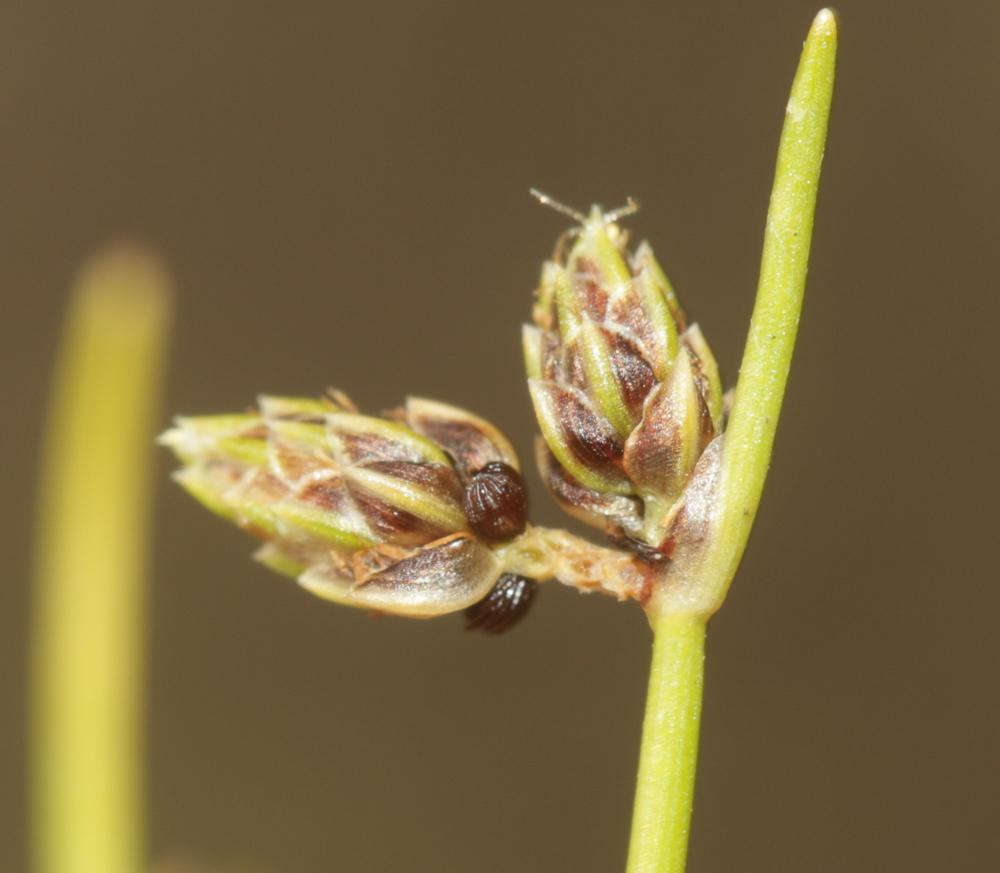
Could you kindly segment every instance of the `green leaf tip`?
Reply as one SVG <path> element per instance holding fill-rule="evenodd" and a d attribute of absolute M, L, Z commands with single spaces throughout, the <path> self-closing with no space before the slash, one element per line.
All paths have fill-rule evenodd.
<path fill-rule="evenodd" d="M 723 447 L 713 530 L 704 553 L 689 570 L 700 578 L 698 604 L 683 604 L 711 615 L 721 604 L 742 557 L 762 495 L 794 349 L 805 288 L 816 203 L 834 86 L 837 44 L 837 18 L 830 9 L 823 9 L 815 18 L 805 42 L 786 109 L 765 231 L 757 295 Z"/>
<path fill-rule="evenodd" d="M 728 428 L 706 448 L 699 463 L 721 454 L 715 475 L 706 476 L 700 488 L 689 488 L 681 511 L 693 531 L 704 534 L 701 543 L 683 545 L 672 557 L 664 584 L 652 596 L 646 607 L 655 641 L 641 751 L 627 873 L 684 873 L 694 790 L 703 679 L 705 622 L 722 603 L 742 557 L 762 493 L 795 342 L 806 278 L 813 220 L 833 90 L 838 22 L 829 8 L 817 13 L 805 42 L 786 111 L 765 232 L 758 290 Z"/>
<path fill-rule="evenodd" d="M 818 36 L 829 37 L 836 39 L 838 26 L 837 21 L 837 13 L 831 8 L 827 7 L 820 10 L 814 19 L 810 32 L 810 37 Z"/>

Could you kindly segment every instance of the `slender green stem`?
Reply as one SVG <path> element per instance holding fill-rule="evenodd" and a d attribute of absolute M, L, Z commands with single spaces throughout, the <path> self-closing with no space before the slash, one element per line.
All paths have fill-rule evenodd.
<path fill-rule="evenodd" d="M 805 286 L 814 213 L 833 88 L 837 39 L 836 18 L 829 9 L 817 14 L 806 41 L 787 106 L 767 222 L 758 291 L 730 420 L 724 439 L 715 515 L 706 549 L 688 570 L 676 602 L 669 591 L 652 601 L 649 610 L 655 641 L 642 743 L 627 873 L 684 873 L 695 778 L 701 704 L 705 621 L 721 604 L 742 557 L 762 494 L 792 356 Z"/>
<path fill-rule="evenodd" d="M 695 778 L 702 698 L 705 630 L 705 620 L 699 617 L 664 615 L 653 619 L 654 646 L 644 723 L 627 873 L 648 873 L 652 871 L 679 873 L 685 868 Z"/>
<path fill-rule="evenodd" d="M 55 379 L 42 473 L 34 621 L 31 736 L 34 863 L 36 873 L 135 873 L 143 868 L 142 696 L 145 656 L 145 570 L 153 420 L 167 316 L 166 279 L 149 257 L 131 249 L 115 249 L 95 261 L 82 275 L 72 305 Z"/>
<path fill-rule="evenodd" d="M 837 24 L 834 12 L 824 9 L 816 16 L 804 46 L 786 110 L 766 226 L 757 295 L 723 448 L 719 489 L 719 513 L 708 549 L 700 565 L 706 595 L 716 608 L 721 604 L 742 558 L 758 508 L 769 465 L 796 338 L 806 281 L 815 209 L 833 91 L 837 45 Z"/>

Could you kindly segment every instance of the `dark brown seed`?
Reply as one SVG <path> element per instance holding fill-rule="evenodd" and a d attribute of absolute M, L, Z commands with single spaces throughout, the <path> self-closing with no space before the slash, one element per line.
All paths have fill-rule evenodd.
<path fill-rule="evenodd" d="M 479 602 L 465 609 L 466 630 L 477 630 L 496 635 L 505 632 L 520 622 L 528 612 L 537 592 L 538 584 L 536 580 L 512 574 L 503 574 L 486 597 Z"/>
<path fill-rule="evenodd" d="M 523 481 L 517 470 L 503 462 L 491 462 L 475 473 L 466 487 L 464 495 L 464 510 L 470 526 L 475 533 L 486 540 L 505 540 L 521 534 L 525 530 L 527 515 L 527 496 Z"/>

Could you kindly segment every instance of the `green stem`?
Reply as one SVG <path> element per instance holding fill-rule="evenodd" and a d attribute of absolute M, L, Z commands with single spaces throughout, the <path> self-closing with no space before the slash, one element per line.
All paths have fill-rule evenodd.
<path fill-rule="evenodd" d="M 167 316 L 166 281 L 154 262 L 138 251 L 117 249 L 96 260 L 82 275 L 73 301 L 56 373 L 42 473 L 33 638 L 32 716 L 31 720 L 34 868 L 39 873 L 135 873 L 143 867 L 142 694 L 145 657 L 145 574 L 153 421 Z"/>
<path fill-rule="evenodd" d="M 700 569 L 707 598 L 717 608 L 723 601 L 743 555 L 758 508 L 769 465 L 796 338 L 806 281 L 815 209 L 833 91 L 837 45 L 837 24 L 834 12 L 824 9 L 816 16 L 805 43 L 786 109 L 766 227 L 757 295 L 723 448 L 719 489 L 719 508 L 714 530 Z"/>
<path fill-rule="evenodd" d="M 837 22 L 831 10 L 822 10 L 815 18 L 806 41 L 788 101 L 766 227 L 758 290 L 732 411 L 724 439 L 715 515 L 706 549 L 688 570 L 677 602 L 668 593 L 650 603 L 649 614 L 655 637 L 627 873 L 684 873 L 695 778 L 701 705 L 705 623 L 724 599 L 743 554 L 763 490 L 793 352 L 805 286 L 814 214 L 833 88 L 837 42 Z"/>
<path fill-rule="evenodd" d="M 702 698 L 705 630 L 705 620 L 699 617 L 663 615 L 653 619 L 654 646 L 644 723 L 627 873 L 680 873 L 685 869 L 695 778 Z"/>

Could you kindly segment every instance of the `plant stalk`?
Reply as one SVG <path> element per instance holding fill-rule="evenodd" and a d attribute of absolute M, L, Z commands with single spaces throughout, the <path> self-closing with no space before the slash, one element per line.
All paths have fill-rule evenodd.
<path fill-rule="evenodd" d="M 653 871 L 679 873 L 685 869 L 695 780 L 703 687 L 705 620 L 699 616 L 663 615 L 653 619 L 654 644 L 644 723 L 627 873 L 649 873 Z"/>
<path fill-rule="evenodd" d="M 837 44 L 837 23 L 834 13 L 826 8 L 816 16 L 805 43 L 786 109 L 766 227 L 758 290 L 730 418 L 724 437 L 715 521 L 704 554 L 695 562 L 689 582 L 697 591 L 700 608 L 695 615 L 671 609 L 670 597 L 651 600 L 649 615 L 654 634 L 654 651 L 644 725 L 627 873 L 684 873 L 695 780 L 702 693 L 705 624 L 723 601 L 743 555 L 762 494 L 794 348 L 806 279 L 814 215 L 833 90 Z"/>
<path fill-rule="evenodd" d="M 135 873 L 144 868 L 143 691 L 145 669 L 146 562 L 153 423 L 168 316 L 167 280 L 147 254 L 119 247 L 96 259 L 82 274 L 73 299 L 55 376 L 42 470 L 32 653 L 31 714 L 33 866 L 36 873 Z"/>
<path fill-rule="evenodd" d="M 718 518 L 700 569 L 709 599 L 718 607 L 723 601 L 743 555 L 760 502 L 769 465 L 794 349 L 806 282 L 815 210 L 833 93 L 838 36 L 836 16 L 826 8 L 817 15 L 806 39 L 786 110 L 766 224 L 757 294 L 722 451 Z"/>

